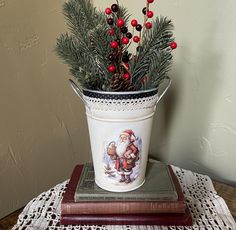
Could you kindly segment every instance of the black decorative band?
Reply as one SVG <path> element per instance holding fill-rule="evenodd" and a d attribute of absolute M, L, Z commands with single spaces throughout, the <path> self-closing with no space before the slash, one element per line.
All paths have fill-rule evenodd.
<path fill-rule="evenodd" d="M 139 99 L 141 98 L 155 96 L 153 95 L 157 94 L 158 89 L 154 89 L 150 90 L 137 92 L 138 91 L 130 92 L 120 92 L 122 93 L 116 92 L 112 93 L 108 92 L 98 91 L 87 90 L 83 89 L 83 94 L 86 96 L 94 98 L 107 99 L 123 100 L 126 99 Z"/>

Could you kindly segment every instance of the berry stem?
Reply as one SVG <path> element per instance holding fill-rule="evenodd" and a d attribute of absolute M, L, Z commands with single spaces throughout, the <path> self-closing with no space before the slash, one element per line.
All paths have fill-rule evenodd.
<path fill-rule="evenodd" d="M 119 20 L 120 16 L 120 5 L 118 0 L 116 0 L 117 6 L 118 4 L 119 9 L 117 13 L 117 17 Z"/>
<path fill-rule="evenodd" d="M 121 42 L 122 38 L 122 34 L 120 28 L 118 28 L 119 32 L 118 35 L 118 39 L 119 37 L 120 42 L 118 50 L 118 63 L 123 63 L 122 62 L 122 48 L 123 50 Z M 117 6 L 118 4 L 119 9 L 116 15 L 117 18 L 116 21 L 120 18 L 120 7 L 119 0 L 116 0 Z M 118 67 L 118 71 L 120 75 L 122 72 L 122 70 L 121 65 L 117 64 L 119 65 Z"/>
<path fill-rule="evenodd" d="M 126 66 L 124 62 L 121 62 L 121 64 L 130 75 L 130 73 L 128 67 Z"/>
<path fill-rule="evenodd" d="M 129 44 L 126 45 L 124 50 L 126 51 L 128 49 L 132 42 L 132 40 L 131 38 Z"/>
<path fill-rule="evenodd" d="M 128 50 L 129 46 L 132 44 L 132 38 L 131 38 L 128 44 L 124 47 L 123 52 Z M 132 36 L 134 33 L 134 26 L 132 30 Z M 125 65 L 125 67 L 126 67 L 126 66 Z M 127 69 L 126 68 L 126 70 L 127 70 Z"/>
<path fill-rule="evenodd" d="M 149 12 L 149 6 L 150 4 L 147 0 L 146 7 L 146 14 L 144 16 L 143 28 L 140 34 L 140 41 L 138 45 L 139 45 L 139 46 L 143 44 L 143 38 L 144 34 L 146 31 L 145 23 L 146 23 L 148 19 L 147 14 L 148 10 Z"/>

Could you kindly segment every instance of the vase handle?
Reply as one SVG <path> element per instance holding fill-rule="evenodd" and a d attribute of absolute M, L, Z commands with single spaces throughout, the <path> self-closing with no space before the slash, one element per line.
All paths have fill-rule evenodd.
<path fill-rule="evenodd" d="M 168 82 L 164 89 L 160 92 L 160 94 L 156 103 L 157 104 L 161 99 L 169 88 L 171 84 L 172 81 L 170 77 L 166 77 L 164 81 L 167 80 L 168 80 Z"/>
<path fill-rule="evenodd" d="M 82 91 L 73 80 L 69 79 L 70 84 L 72 88 L 77 95 L 78 97 L 79 95 L 79 98 L 83 101 L 86 106 L 87 104 L 87 103 L 83 97 L 83 92 Z"/>

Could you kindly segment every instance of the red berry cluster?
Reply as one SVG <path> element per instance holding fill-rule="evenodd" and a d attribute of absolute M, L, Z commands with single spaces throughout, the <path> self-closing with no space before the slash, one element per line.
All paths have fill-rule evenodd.
<path fill-rule="evenodd" d="M 110 8 L 105 8 L 105 13 L 108 17 L 107 22 L 110 27 L 108 30 L 108 34 L 113 38 L 111 42 L 110 43 L 111 53 L 107 56 L 108 60 L 112 63 L 108 66 L 108 71 L 112 73 L 117 73 L 122 74 L 124 79 L 128 80 L 130 79 L 129 68 L 129 55 L 127 51 L 126 50 L 131 41 L 129 40 L 131 39 L 133 35 L 128 30 L 128 29 L 125 25 L 125 20 L 119 16 L 119 5 L 117 4 L 112 4 Z M 122 60 L 123 64 L 121 62 L 119 67 L 117 63 L 115 64 L 114 64 L 116 60 Z"/>
<path fill-rule="evenodd" d="M 119 12 L 119 4 L 113 4 L 109 7 L 105 9 L 105 13 L 107 16 L 107 22 L 110 27 L 108 30 L 108 34 L 112 37 L 112 41 L 110 43 L 110 47 L 112 51 L 108 56 L 108 60 L 112 63 L 108 66 L 108 71 L 112 73 L 117 73 L 122 74 L 124 80 L 130 80 L 129 66 L 129 62 L 130 56 L 127 50 L 128 47 L 132 41 L 136 43 L 140 44 L 142 39 L 142 31 L 144 26 L 146 30 L 152 28 L 152 24 L 149 19 L 153 18 L 154 14 L 149 8 L 150 4 L 154 2 L 154 0 L 146 0 L 146 6 L 141 10 L 144 15 L 144 22 L 142 26 L 136 19 L 131 19 L 131 25 L 133 28 L 133 34 L 135 29 L 140 34 L 133 36 L 132 32 L 129 32 L 124 19 L 120 17 Z M 177 43 L 173 41 L 169 45 L 171 49 L 177 49 Z M 120 60 L 123 62 L 117 64 L 116 60 Z M 137 51 L 139 47 L 138 45 Z"/>

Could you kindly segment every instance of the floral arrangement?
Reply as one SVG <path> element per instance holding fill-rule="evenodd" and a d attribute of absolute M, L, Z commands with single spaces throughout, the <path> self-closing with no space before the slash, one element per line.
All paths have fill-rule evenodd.
<path fill-rule="evenodd" d="M 142 11 L 145 19 L 141 22 L 136 19 L 131 19 L 126 8 L 120 4 L 118 0 L 109 7 L 102 11 L 97 10 L 89 0 L 70 0 L 63 5 L 63 10 L 70 32 L 61 34 L 57 39 L 56 50 L 57 54 L 69 65 L 71 74 L 77 79 L 82 88 L 87 89 L 101 91 L 136 91 L 157 88 L 163 79 L 167 78 L 172 62 L 172 52 L 177 46 L 173 36 L 173 24 L 167 17 L 157 17 L 153 20 L 154 14 L 152 10 L 152 3 L 156 0 L 145 0 L 146 4 Z M 135 53 L 130 53 L 129 50 L 131 43 L 136 44 L 136 49 Z"/>

